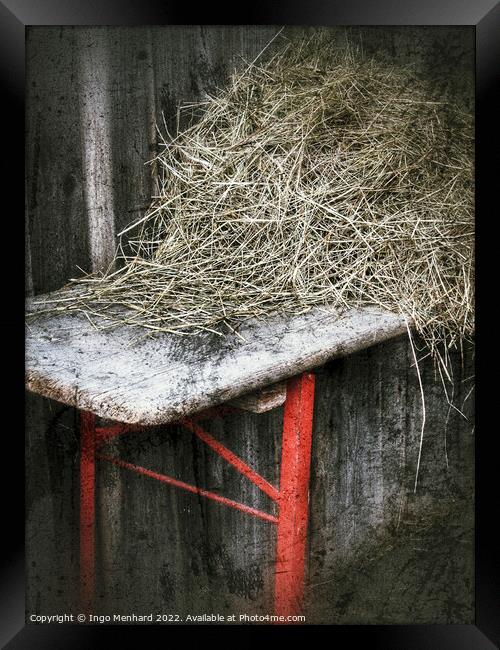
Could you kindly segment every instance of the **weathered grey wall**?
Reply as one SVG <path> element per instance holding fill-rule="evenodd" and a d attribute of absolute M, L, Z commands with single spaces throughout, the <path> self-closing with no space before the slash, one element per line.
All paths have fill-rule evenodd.
<path fill-rule="evenodd" d="M 471 350 L 454 354 L 454 403 L 463 410 L 468 420 L 448 405 L 430 359 L 421 361 L 427 413 L 418 491 L 413 494 L 422 412 L 419 390 L 408 341 L 404 337 L 319 368 L 315 411 L 307 595 L 308 622 L 330 623 L 473 622 L 473 397 L 473 362 Z M 153 186 L 153 169 L 143 164 L 155 154 L 155 123 L 163 114 L 172 127 L 178 102 L 195 100 L 223 85 L 232 69 L 254 59 L 278 29 L 274 27 L 167 27 L 145 28 L 29 28 L 27 43 L 27 241 L 28 291 L 34 294 L 54 290 L 79 273 L 104 267 L 113 257 L 116 233 L 146 209 Z M 98 613 L 271 613 L 274 529 L 268 524 L 110 466 L 99 467 L 98 559 L 100 568 Z M 28 613 L 75 612 L 78 561 L 78 446 L 75 411 L 28 394 L 26 424 Z M 473 30 L 468 28 L 371 28 L 330 29 L 333 40 L 360 44 L 367 53 L 412 67 L 469 108 L 473 100 Z M 123 458 L 178 477 L 263 509 L 271 507 L 266 497 L 182 429 L 173 428 L 130 435 L 114 444 Z M 271 481 L 278 482 L 281 409 L 264 415 L 239 414 L 209 425 L 214 434 Z M 294 37 L 300 29 L 287 30 Z"/>

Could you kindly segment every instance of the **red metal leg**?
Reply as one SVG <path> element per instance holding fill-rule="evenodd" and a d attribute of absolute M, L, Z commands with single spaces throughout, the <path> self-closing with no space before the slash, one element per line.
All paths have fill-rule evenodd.
<path fill-rule="evenodd" d="M 91 612 L 93 603 L 95 571 L 95 431 L 96 419 L 94 415 L 88 412 L 81 412 L 80 417 L 80 600 L 83 613 Z"/>
<path fill-rule="evenodd" d="M 279 508 L 280 506 L 277 528 L 277 539 L 275 589 L 275 614 L 283 616 L 294 615 L 300 613 L 303 599 L 308 518 L 310 467 L 312 442 L 312 426 L 314 399 L 314 374 L 306 373 L 289 381 L 287 387 L 287 396 L 284 413 Z"/>

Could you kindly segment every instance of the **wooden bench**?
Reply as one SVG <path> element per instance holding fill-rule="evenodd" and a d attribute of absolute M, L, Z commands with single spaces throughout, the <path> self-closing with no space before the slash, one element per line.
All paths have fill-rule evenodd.
<path fill-rule="evenodd" d="M 145 336 L 145 331 L 125 326 L 100 330 L 105 321 L 92 321 L 82 313 L 42 314 L 27 321 L 26 348 L 26 386 L 31 391 L 74 407 L 81 411 L 80 498 L 80 562 L 82 607 L 91 612 L 94 586 L 95 562 L 95 460 L 111 463 L 178 488 L 192 492 L 277 525 L 277 544 L 275 574 L 275 614 L 285 618 L 300 611 L 304 585 L 304 562 L 306 549 L 314 388 L 314 375 L 311 370 L 331 359 L 349 354 L 405 332 L 407 326 L 404 317 L 373 307 L 338 313 L 331 309 L 318 309 L 293 317 L 278 316 L 243 324 L 236 335 L 221 336 L 208 332 L 187 336 L 159 333 Z M 276 514 L 267 513 L 165 475 L 158 474 L 106 454 L 106 442 L 133 429 L 179 422 L 255 484 L 276 503 Z M 280 485 L 278 489 L 210 435 L 200 424 L 205 418 L 222 416 L 234 408 L 262 412 L 283 404 L 284 408 Z M 40 310 L 41 296 L 28 302 L 27 311 L 31 314 Z"/>

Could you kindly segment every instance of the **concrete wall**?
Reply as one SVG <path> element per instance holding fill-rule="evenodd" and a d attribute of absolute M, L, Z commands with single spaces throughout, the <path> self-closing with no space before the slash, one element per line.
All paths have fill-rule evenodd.
<path fill-rule="evenodd" d="M 472 349 L 453 354 L 454 381 L 453 400 L 468 419 L 449 406 L 429 358 L 421 362 L 427 413 L 418 490 L 413 493 L 422 415 L 419 388 L 407 339 L 403 337 L 319 368 L 315 414 L 307 588 L 308 623 L 471 623 L 473 619 L 473 380 Z M 153 168 L 144 165 L 156 152 L 155 122 L 163 117 L 172 125 L 178 101 L 194 101 L 224 84 L 231 71 L 254 59 L 276 32 L 276 27 L 168 27 L 145 28 L 30 27 L 27 42 L 27 283 L 29 294 L 54 290 L 82 272 L 102 268 L 113 256 L 116 232 L 145 211 L 153 188 Z M 271 525 L 109 465 L 98 470 L 98 613 L 271 613 L 275 531 Z M 78 570 L 78 435 L 74 410 L 28 394 L 26 420 L 27 518 L 27 614 L 74 612 Z M 347 39 L 383 60 L 410 65 L 467 108 L 473 103 L 473 30 L 461 27 L 331 28 L 330 33 L 341 48 Z M 165 430 L 130 435 L 114 443 L 122 458 L 178 477 L 265 510 L 268 499 L 181 428 L 171 427 Z M 209 430 L 271 481 L 278 483 L 281 411 L 261 415 L 241 414 L 211 424 Z M 287 29 L 292 38 L 314 30 Z"/>

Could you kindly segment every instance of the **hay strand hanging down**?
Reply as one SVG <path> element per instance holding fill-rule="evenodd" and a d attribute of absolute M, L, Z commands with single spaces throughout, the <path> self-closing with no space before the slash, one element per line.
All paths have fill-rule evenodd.
<path fill-rule="evenodd" d="M 115 270 L 77 280 L 81 286 L 80 299 L 48 305 L 49 309 L 75 309 L 106 316 L 111 324 L 124 321 L 151 330 L 188 334 L 203 330 L 231 333 L 244 320 L 277 312 L 295 314 L 319 305 L 342 307 L 373 304 L 405 314 L 435 354 L 440 343 L 452 346 L 473 334 L 473 186 L 472 119 L 450 103 L 436 100 L 429 86 L 406 70 L 386 67 L 345 50 L 340 52 L 320 38 L 285 45 L 266 63 L 255 62 L 242 74 L 235 74 L 228 87 L 200 104 L 186 108 L 195 116 L 190 126 L 174 136 L 164 133 L 156 164 L 160 189 L 145 216 L 123 232 Z"/>

